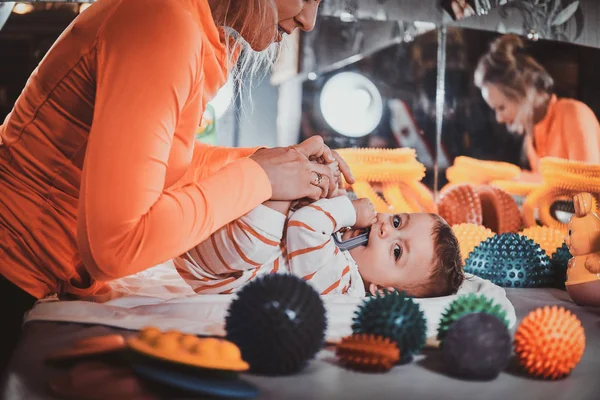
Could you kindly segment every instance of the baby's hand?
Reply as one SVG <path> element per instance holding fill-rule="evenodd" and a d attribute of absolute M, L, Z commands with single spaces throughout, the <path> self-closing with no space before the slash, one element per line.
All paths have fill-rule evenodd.
<path fill-rule="evenodd" d="M 369 199 L 365 198 L 354 200 L 352 202 L 356 211 L 356 222 L 354 226 L 355 229 L 363 229 L 369 227 L 375 223 L 377 219 L 377 214 L 375 210 L 373 205 Z"/>

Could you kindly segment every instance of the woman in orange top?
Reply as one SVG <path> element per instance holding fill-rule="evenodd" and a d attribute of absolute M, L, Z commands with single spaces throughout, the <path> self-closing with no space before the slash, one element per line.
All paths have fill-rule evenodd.
<path fill-rule="evenodd" d="M 524 43 L 521 38 L 515 35 L 504 35 L 492 43 L 490 50 L 480 60 L 475 73 L 475 81 L 487 103 L 495 112 L 498 123 L 506 124 L 509 130 L 526 135 L 524 142 L 524 150 L 533 173 L 538 173 L 540 158 L 550 156 L 591 163 L 600 164 L 600 125 L 593 111 L 584 103 L 571 99 L 558 99 L 553 92 L 553 79 L 544 68 L 525 52 Z"/>
<path fill-rule="evenodd" d="M 240 44 L 261 52 L 297 28 L 307 31 L 314 27 L 319 0 L 100 0 L 78 16 L 59 38 L 31 76 L 0 131 L 0 281 L 2 329 L 10 338 L 2 341 L 0 359 L 4 364 L 17 338 L 23 314 L 38 299 L 53 294 L 90 295 L 102 290 L 102 282 L 135 273 L 184 253 L 230 221 L 240 217 L 265 201 L 325 197 L 337 180 L 329 166 L 314 160 L 332 163 L 336 156 L 347 179 L 352 180 L 346 165 L 317 138 L 292 148 L 258 149 L 228 149 L 199 144 L 193 139 L 206 105 L 226 81 L 230 64 L 241 66 L 238 75 L 253 67 L 251 52 L 243 51 L 240 62 L 234 63 Z"/>

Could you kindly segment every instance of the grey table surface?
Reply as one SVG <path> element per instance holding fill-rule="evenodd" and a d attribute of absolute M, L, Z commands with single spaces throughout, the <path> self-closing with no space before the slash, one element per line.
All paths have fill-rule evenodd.
<path fill-rule="evenodd" d="M 260 388 L 259 399 L 365 399 L 374 398 L 378 400 L 391 399 L 560 399 L 568 400 L 600 399 L 600 308 L 582 308 L 572 303 L 564 291 L 553 289 L 507 289 L 507 294 L 515 307 L 519 323 L 532 309 L 547 305 L 560 305 L 572 311 L 582 322 L 586 335 L 586 348 L 582 360 L 569 377 L 558 381 L 537 380 L 525 376 L 516 365 L 512 364 L 495 380 L 484 382 L 476 382 L 460 380 L 447 375 L 438 350 L 427 350 L 410 364 L 396 367 L 387 373 L 381 374 L 358 373 L 341 368 L 336 362 L 332 350 L 323 350 L 305 370 L 292 376 L 272 378 L 249 375 L 243 377 Z M 54 399 L 45 391 L 47 380 L 65 371 L 43 363 L 44 356 L 80 338 L 124 331 L 101 326 L 86 326 L 77 324 L 46 322 L 34 322 L 27 324 L 4 381 L 2 392 L 4 399 Z"/>

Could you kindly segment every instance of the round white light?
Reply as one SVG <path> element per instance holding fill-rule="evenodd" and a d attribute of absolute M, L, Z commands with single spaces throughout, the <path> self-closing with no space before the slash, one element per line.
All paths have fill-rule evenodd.
<path fill-rule="evenodd" d="M 11 12 L 22 15 L 30 12 L 34 10 L 34 6 L 33 4 L 23 3 L 19 3 L 15 4 Z"/>
<path fill-rule="evenodd" d="M 329 79 L 323 87 L 320 98 L 320 106 L 325 121 L 340 134 L 351 137 L 361 137 L 370 134 L 379 124 L 383 115 L 383 100 L 376 86 L 367 77 L 355 72 L 342 72 Z"/>
<path fill-rule="evenodd" d="M 233 98 L 234 90 L 234 86 L 232 78 L 229 78 L 225 85 L 221 88 L 213 100 L 208 103 L 214 108 L 215 114 L 215 118 L 218 119 L 224 115 L 231 105 Z"/>

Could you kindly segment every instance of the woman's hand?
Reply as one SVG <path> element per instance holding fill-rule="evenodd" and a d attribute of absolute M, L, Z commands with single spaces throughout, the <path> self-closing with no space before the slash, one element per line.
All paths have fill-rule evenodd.
<path fill-rule="evenodd" d="M 272 187 L 272 195 L 271 200 L 297 200 L 305 197 L 314 200 L 329 196 L 331 184 L 336 185 L 333 171 L 328 165 L 311 162 L 310 159 L 316 159 L 322 157 L 335 161 L 328 147 L 324 145 L 322 137 L 314 136 L 298 145 L 284 148 L 261 149 L 249 157 L 261 166 L 267 175 Z"/>

